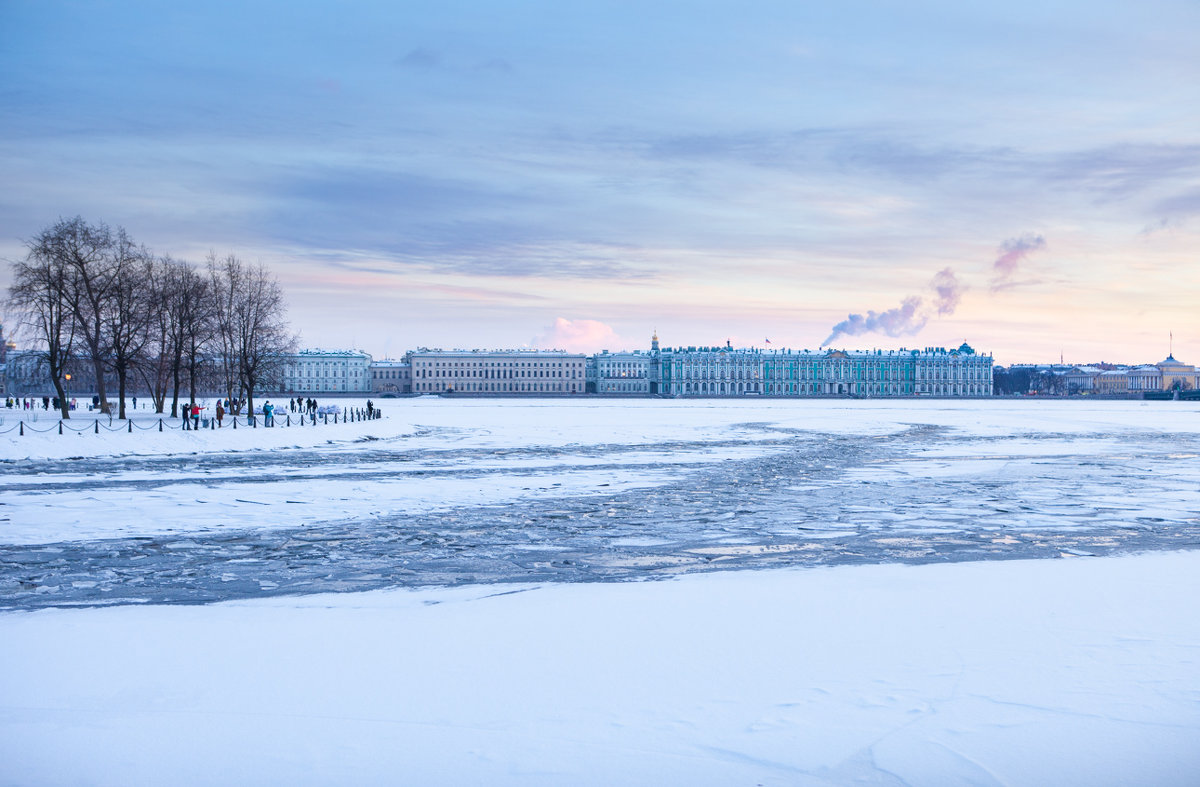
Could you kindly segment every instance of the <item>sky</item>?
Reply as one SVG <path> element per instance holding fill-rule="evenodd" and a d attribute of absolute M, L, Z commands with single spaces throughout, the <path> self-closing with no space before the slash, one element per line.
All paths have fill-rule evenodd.
<path fill-rule="evenodd" d="M 1194 2 L 705 2 L 547 2 L 165 3 L 0 1 L 0 258 L 22 259 L 25 240 L 63 216 L 119 225 L 155 251 L 200 262 L 210 250 L 269 265 L 282 282 L 302 347 L 363 349 L 380 359 L 417 347 L 643 349 L 656 329 L 664 346 L 724 344 L 818 350 L 972 345 L 999 362 L 1153 362 L 1165 358 L 1172 333 L 1176 358 L 1200 361 L 1200 6 Z"/>

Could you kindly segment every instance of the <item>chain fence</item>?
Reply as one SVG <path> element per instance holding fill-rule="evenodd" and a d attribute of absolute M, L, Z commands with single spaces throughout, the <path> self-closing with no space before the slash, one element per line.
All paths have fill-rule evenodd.
<path fill-rule="evenodd" d="M 19 435 L 57 432 L 58 434 L 90 432 L 97 434 L 104 432 L 165 431 L 191 431 L 229 429 L 281 428 L 346 424 L 379 419 L 383 416 L 380 409 L 351 408 L 343 411 L 298 413 L 286 412 L 267 416 L 261 413 L 253 415 L 225 415 L 219 419 L 213 416 L 183 416 L 179 418 L 164 416 L 140 423 L 132 419 L 120 420 L 111 415 L 92 418 L 89 423 L 83 419 L 59 419 L 43 428 L 37 426 L 40 419 L 35 415 L 22 415 L 15 424 L 10 423 L 12 417 L 0 414 L 0 436 L 14 432 Z M 77 428 L 76 421 L 82 422 Z"/>

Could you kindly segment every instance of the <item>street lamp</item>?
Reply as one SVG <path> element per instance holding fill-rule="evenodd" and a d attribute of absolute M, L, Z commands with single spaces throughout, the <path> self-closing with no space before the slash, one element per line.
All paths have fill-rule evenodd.
<path fill-rule="evenodd" d="M 67 400 L 65 404 L 68 410 L 70 409 L 70 388 L 69 388 L 71 377 L 70 373 L 64 374 L 65 386 L 66 389 L 65 394 Z"/>

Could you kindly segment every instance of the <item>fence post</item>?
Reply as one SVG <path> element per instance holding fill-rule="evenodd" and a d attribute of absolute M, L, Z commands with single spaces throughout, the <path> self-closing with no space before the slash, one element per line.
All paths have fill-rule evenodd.
<path fill-rule="evenodd" d="M 60 435 L 63 434 L 63 423 L 61 419 L 60 422 L 58 426 L 58 432 Z"/>
<path fill-rule="evenodd" d="M 132 433 L 132 420 L 130 419 L 127 423 L 128 429 L 128 433 Z"/>
<path fill-rule="evenodd" d="M 233 429 L 236 430 L 237 426 L 237 417 L 235 414 L 232 419 Z"/>
<path fill-rule="evenodd" d="M 94 423 L 94 433 L 98 435 L 99 421 L 97 418 Z"/>
<path fill-rule="evenodd" d="M 163 420 L 161 417 L 159 420 L 159 428 L 160 434 L 163 430 Z"/>
<path fill-rule="evenodd" d="M 287 414 L 286 415 L 286 421 L 285 426 L 291 427 L 290 426 L 290 413 L 289 413 Z"/>
<path fill-rule="evenodd" d="M 23 437 L 24 431 L 24 424 L 23 420 L 19 422 L 19 435 Z"/>

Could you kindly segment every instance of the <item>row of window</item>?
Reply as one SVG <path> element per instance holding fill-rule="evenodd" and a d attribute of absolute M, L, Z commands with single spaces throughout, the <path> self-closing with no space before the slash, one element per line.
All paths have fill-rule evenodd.
<path fill-rule="evenodd" d="M 419 392 L 439 393 L 450 391 L 473 393 L 578 393 L 577 383 L 490 382 L 465 382 L 458 385 L 449 385 L 437 382 L 419 382 L 414 384 L 414 391 Z"/>
<path fill-rule="evenodd" d="M 568 375 L 567 370 L 560 371 L 545 369 L 465 369 L 433 370 L 419 369 L 415 375 L 419 378 L 473 378 L 504 379 L 533 377 L 542 378 L 558 378 L 563 379 L 576 378 L 580 376 L 578 370 L 571 370 Z"/>
<path fill-rule="evenodd" d="M 777 395 L 806 395 L 851 394 L 879 396 L 925 394 L 943 396 L 983 396 L 992 394 L 991 386 L 979 384 L 945 385 L 916 385 L 909 383 L 883 383 L 873 384 L 851 383 L 765 383 L 767 384 L 699 381 L 673 384 L 668 386 L 668 393 L 686 395 L 735 395 L 754 394 Z"/>

